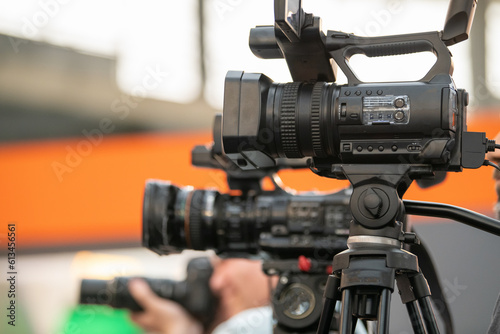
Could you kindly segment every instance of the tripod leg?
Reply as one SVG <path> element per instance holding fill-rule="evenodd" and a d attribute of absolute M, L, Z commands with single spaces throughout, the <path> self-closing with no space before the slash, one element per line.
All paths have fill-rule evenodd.
<path fill-rule="evenodd" d="M 382 289 L 379 306 L 377 333 L 380 334 L 389 334 L 389 317 L 390 313 L 391 291 L 388 289 Z"/>
<path fill-rule="evenodd" d="M 344 289 L 342 295 L 342 306 L 340 318 L 339 334 L 352 334 L 352 302 L 351 291 L 348 289 Z"/>
<path fill-rule="evenodd" d="M 353 315 L 351 318 L 351 334 L 355 334 L 358 318 L 357 317 Z"/>
<path fill-rule="evenodd" d="M 439 334 L 439 331 L 434 313 L 430 301 L 430 296 L 426 296 L 418 299 L 418 303 L 419 303 L 422 314 L 427 332 L 430 334 Z"/>
<path fill-rule="evenodd" d="M 432 334 L 438 334 L 439 330 L 437 324 L 430 300 L 431 293 L 429 287 L 425 278 L 421 271 L 416 275 L 409 277 L 413 291 L 420 307 L 421 315 L 422 315 L 427 333 Z"/>
<path fill-rule="evenodd" d="M 324 303 L 317 332 L 317 334 L 328 334 L 330 329 L 331 324 L 335 309 L 336 303 L 340 296 L 339 295 L 340 279 L 332 275 L 331 274 L 328 278 L 324 294 Z"/>
<path fill-rule="evenodd" d="M 407 309 L 412 327 L 413 328 L 414 334 L 426 334 L 425 330 L 422 317 L 416 301 L 412 301 L 407 303 L 406 304 Z"/>
<path fill-rule="evenodd" d="M 430 297 L 431 295 L 429 287 L 425 278 L 421 272 L 409 275 L 400 275 L 396 278 L 401 296 L 402 302 L 406 304 L 409 312 L 411 322 L 415 332 L 418 333 L 415 327 L 421 331 L 422 322 L 424 325 L 425 333 L 432 334 L 438 334 L 439 332 L 437 325 L 436 319 L 434 315 L 430 301 Z M 421 312 L 419 312 L 415 301 L 417 301 Z"/>

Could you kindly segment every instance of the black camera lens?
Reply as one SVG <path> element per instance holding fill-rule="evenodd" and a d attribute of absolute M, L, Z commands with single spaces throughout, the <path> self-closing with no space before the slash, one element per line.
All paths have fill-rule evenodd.
<path fill-rule="evenodd" d="M 219 192 L 212 190 L 195 190 L 191 187 L 179 188 L 167 182 L 158 180 L 148 180 L 145 189 L 143 207 L 143 245 L 159 254 L 166 254 L 184 249 L 204 250 L 215 247 L 213 221 L 215 213 L 215 203 Z"/>
<path fill-rule="evenodd" d="M 291 158 L 300 158 L 308 156 L 323 158 L 339 154 L 334 146 L 331 130 L 335 122 L 330 110 L 333 108 L 331 104 L 339 93 L 338 87 L 322 82 L 311 84 L 293 82 L 295 83 L 277 84 L 272 107 L 267 109 L 266 114 L 275 117 L 274 124 L 275 151 L 277 156 Z"/>
<path fill-rule="evenodd" d="M 156 180 L 148 180 L 145 187 L 143 206 L 143 222 L 142 245 L 154 251 L 159 254 L 163 254 L 171 243 L 168 239 L 167 228 L 171 228 L 174 218 L 173 206 L 177 193 L 179 189 L 168 182 Z"/>
<path fill-rule="evenodd" d="M 349 223 L 351 216 L 347 206 L 349 195 L 345 190 L 335 194 L 319 195 L 293 195 L 281 190 L 235 196 L 228 194 L 221 194 L 214 190 L 201 190 L 190 187 L 179 188 L 168 182 L 149 179 L 145 186 L 143 216 L 143 246 L 161 255 L 181 251 L 185 249 L 204 250 L 211 249 L 220 254 L 243 257 L 263 251 L 268 251 L 279 256 L 288 257 L 302 255 L 326 254 L 327 259 L 331 257 L 338 251 L 345 249 Z"/>
<path fill-rule="evenodd" d="M 183 281 L 178 281 L 163 279 L 138 277 L 146 282 L 156 295 L 162 298 L 171 300 L 181 305 L 197 319 L 207 326 L 213 321 L 218 301 L 216 297 L 212 294 L 209 283 L 213 270 L 212 266 L 209 259 L 205 257 L 191 259 L 188 264 L 186 272 L 186 279 Z M 80 297 L 79 304 L 107 305 L 116 308 L 124 308 L 136 312 L 144 310 L 134 299 L 128 289 L 129 281 L 134 277 L 116 277 L 110 280 L 83 279 L 81 282 Z"/>
<path fill-rule="evenodd" d="M 81 281 L 80 304 L 104 304 L 109 303 L 110 299 L 108 294 L 106 293 L 108 288 L 106 280 L 88 279 L 84 279 Z"/>

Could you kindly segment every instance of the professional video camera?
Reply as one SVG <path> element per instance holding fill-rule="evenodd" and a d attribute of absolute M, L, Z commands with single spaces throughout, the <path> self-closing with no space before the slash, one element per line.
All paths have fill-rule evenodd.
<path fill-rule="evenodd" d="M 476 4 L 475 0 L 451 1 L 443 31 L 368 38 L 337 31 L 321 32 L 320 18 L 302 11 L 300 0 L 275 0 L 275 25 L 255 27 L 250 34 L 250 47 L 254 54 L 262 58 L 285 58 L 293 79 L 293 83 L 276 83 L 262 74 L 231 71 L 226 76 L 223 115 L 222 139 L 225 155 L 242 169 L 248 171 L 272 168 L 279 158 L 308 158 L 309 167 L 318 175 L 350 181 L 353 187 L 349 207 L 352 217 L 347 245 L 349 249 L 334 256 L 333 275 L 329 276 L 324 295 L 324 305 L 317 333 L 329 333 L 336 301 L 342 301 L 339 333 L 351 334 L 357 319 L 376 321 L 377 333 L 388 333 L 389 306 L 396 279 L 403 303 L 407 306 L 414 331 L 418 333 L 439 333 L 430 302 L 430 292 L 415 255 L 402 248 L 419 242 L 418 237 L 402 228 L 405 214 L 427 215 L 454 219 L 500 236 L 499 221 L 462 209 L 443 204 L 403 201 L 402 197 L 414 180 L 433 178 L 437 173 L 458 172 L 465 168 L 478 168 L 483 165 L 494 165 L 485 160 L 485 153 L 500 147 L 480 132 L 468 132 L 466 124 L 467 91 L 456 88 L 452 78 L 453 68 L 449 46 L 468 38 Z M 434 53 L 436 62 L 422 79 L 416 82 L 364 83 L 356 76 L 349 65 L 349 59 L 357 53 L 372 57 L 399 55 L 426 51 Z M 274 333 L 302 331 L 301 323 L 278 323 Z M 338 65 L 349 81 L 345 86 L 335 84 Z"/>
<path fill-rule="evenodd" d="M 197 319 L 207 328 L 213 322 L 217 306 L 217 300 L 212 293 L 209 285 L 209 281 L 213 271 L 210 261 L 207 257 L 194 258 L 190 260 L 187 266 L 186 277 L 185 281 L 176 281 L 165 279 L 154 279 L 141 277 L 159 297 L 171 300 L 178 303 L 186 309 L 193 317 Z M 114 308 L 124 308 L 133 311 L 141 311 L 142 309 L 133 298 L 128 289 L 128 282 L 132 279 L 138 277 L 116 277 L 111 280 L 83 279 L 81 283 L 80 296 L 79 304 L 87 304 L 108 305 Z"/>

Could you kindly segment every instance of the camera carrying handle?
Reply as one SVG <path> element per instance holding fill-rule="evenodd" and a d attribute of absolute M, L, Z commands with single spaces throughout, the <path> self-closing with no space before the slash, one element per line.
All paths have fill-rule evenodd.
<path fill-rule="evenodd" d="M 436 61 L 424 77 L 418 81 L 428 82 L 438 74 L 453 74 L 453 65 L 450 53 L 445 43 L 441 38 L 442 32 L 429 32 L 410 34 L 375 37 L 363 37 L 336 31 L 328 31 L 322 42 L 314 42 L 315 53 L 303 54 L 295 50 L 303 50 L 303 42 L 290 42 L 279 32 L 275 32 L 274 26 L 259 26 L 251 30 L 250 37 L 250 47 L 253 53 L 258 57 L 266 59 L 286 58 L 294 81 L 313 81 L 327 78 L 335 82 L 335 71 L 327 60 L 331 57 L 347 77 L 349 85 L 359 84 L 363 83 L 356 75 L 349 65 L 349 60 L 353 55 L 362 54 L 368 57 L 379 57 L 409 54 L 421 52 L 432 52 L 436 57 Z M 303 64 L 315 64 L 315 68 L 308 68 L 308 71 L 298 71 L 306 65 Z M 317 61 L 304 63 L 303 59 L 313 57 Z M 316 58 L 322 58 L 324 62 L 318 62 Z M 317 40 L 321 40 L 319 32 Z"/>
<path fill-rule="evenodd" d="M 303 12 L 299 2 L 293 6 L 300 6 L 293 10 L 296 15 L 298 24 L 294 25 L 286 22 L 286 17 L 278 14 L 289 11 L 286 8 L 287 2 L 283 0 L 275 0 L 275 26 L 260 26 L 251 30 L 249 42 L 250 48 L 257 57 L 267 59 L 286 58 L 293 80 L 306 82 L 317 81 L 335 82 L 337 64 L 346 76 L 350 85 L 363 83 L 355 74 L 349 66 L 349 59 L 355 54 L 363 54 L 369 57 L 378 57 L 409 54 L 420 52 L 433 52 L 437 58 L 435 63 L 423 78 L 418 81 L 428 82 L 438 74 L 453 74 L 453 66 L 450 53 L 447 47 L 467 39 L 469 35 L 476 6 L 477 0 L 454 0 L 450 3 L 443 31 L 376 37 L 363 37 L 336 31 L 328 31 L 326 37 L 321 30 L 319 18 Z M 335 63 L 330 62 L 331 58 L 335 59 Z"/>
<path fill-rule="evenodd" d="M 347 78 L 349 85 L 354 85 L 363 83 L 355 74 L 349 65 L 349 61 L 352 56 L 358 54 L 362 54 L 368 57 L 380 57 L 409 54 L 421 52 L 432 52 L 436 57 L 436 61 L 424 77 L 419 80 L 421 82 L 430 82 L 436 75 L 443 74 L 453 75 L 453 65 L 450 52 L 444 43 L 441 39 L 441 33 L 437 32 L 430 32 L 411 34 L 376 37 L 362 37 L 335 31 L 327 31 L 326 47 L 330 54 Z"/>

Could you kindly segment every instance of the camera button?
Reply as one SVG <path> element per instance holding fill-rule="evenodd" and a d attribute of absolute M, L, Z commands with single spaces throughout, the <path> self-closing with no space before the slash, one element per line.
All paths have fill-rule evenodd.
<path fill-rule="evenodd" d="M 394 106 L 397 108 L 403 108 L 405 105 L 406 104 L 404 99 L 402 98 L 397 98 L 394 102 Z"/>

